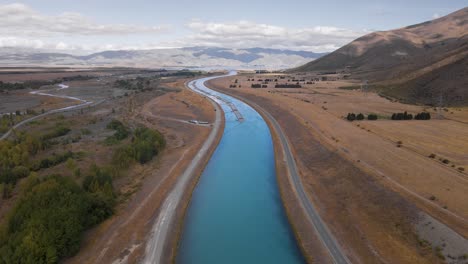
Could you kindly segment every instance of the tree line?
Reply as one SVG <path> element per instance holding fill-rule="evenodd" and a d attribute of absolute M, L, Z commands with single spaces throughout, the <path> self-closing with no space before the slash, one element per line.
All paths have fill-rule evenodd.
<path fill-rule="evenodd" d="M 349 121 L 360 120 L 364 120 L 365 118 L 365 116 L 361 113 L 357 114 L 357 115 L 354 113 L 348 113 L 347 117 L 345 118 Z M 367 120 L 377 120 L 378 118 L 379 117 L 375 114 L 370 114 L 367 116 Z"/>
<path fill-rule="evenodd" d="M 394 120 L 411 120 L 413 119 L 413 115 L 404 111 L 406 112 L 400 113 L 396 113 L 392 114 L 391 119 Z M 430 120 L 431 118 L 431 117 L 430 113 L 426 112 L 423 112 L 416 114 L 414 117 L 415 120 Z"/>

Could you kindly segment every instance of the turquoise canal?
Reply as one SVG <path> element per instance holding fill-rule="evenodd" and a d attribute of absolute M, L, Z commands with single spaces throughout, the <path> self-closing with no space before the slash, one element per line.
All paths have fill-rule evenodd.
<path fill-rule="evenodd" d="M 261 116 L 253 109 L 244 103 L 229 96 L 209 90 L 203 84 L 208 78 L 194 81 L 198 91 L 202 90 L 214 96 L 218 96 L 217 100 L 221 105 L 225 113 L 226 120 L 224 133 L 220 142 L 201 176 L 200 180 L 194 191 L 186 216 L 176 261 L 180 264 L 243 263 L 304 263 L 302 255 L 297 245 L 287 219 L 280 197 L 276 177 L 273 145 L 269 128 Z M 230 106 L 225 102 L 232 102 L 242 115 L 244 120 L 240 122 Z"/>

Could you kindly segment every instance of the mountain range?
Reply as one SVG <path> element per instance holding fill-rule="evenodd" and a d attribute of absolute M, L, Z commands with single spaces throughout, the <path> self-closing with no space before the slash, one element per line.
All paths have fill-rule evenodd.
<path fill-rule="evenodd" d="M 258 48 L 236 49 L 209 47 L 190 47 L 188 48 L 177 48 L 142 50 L 124 50 L 106 51 L 80 56 L 63 53 L 39 52 L 32 50 L 21 50 L 9 48 L 0 49 L 0 66 L 69 66 L 73 67 L 80 66 L 113 66 L 136 67 L 155 67 L 159 68 L 168 67 L 196 67 L 209 68 L 224 67 L 258 69 L 282 69 L 298 66 L 322 56 L 326 53 L 317 53 L 305 51 L 300 51 Z"/>
<path fill-rule="evenodd" d="M 349 72 L 356 79 L 368 80 L 379 91 L 385 95 L 415 103 L 453 105 L 468 104 L 468 8 L 464 8 L 441 18 L 394 30 L 375 32 L 359 38 L 329 54 L 295 69 L 297 71 L 309 72 L 314 71 L 342 71 Z"/>

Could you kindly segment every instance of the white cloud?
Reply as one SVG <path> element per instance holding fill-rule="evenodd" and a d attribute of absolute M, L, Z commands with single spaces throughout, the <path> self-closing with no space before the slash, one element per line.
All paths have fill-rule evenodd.
<path fill-rule="evenodd" d="M 231 47 L 234 48 L 257 47 L 298 49 L 314 51 L 331 51 L 345 44 L 368 32 L 365 31 L 355 31 L 341 28 L 326 26 L 319 26 L 308 28 L 293 29 L 277 26 L 246 21 L 233 22 L 229 23 L 209 23 L 196 20 L 186 24 L 194 33 L 181 42 L 193 45 Z"/>
<path fill-rule="evenodd" d="M 434 14 L 433 14 L 432 18 L 435 19 L 439 18 L 442 16 L 440 14 L 436 13 Z"/>
<path fill-rule="evenodd" d="M 0 5 L 0 34 L 3 35 L 46 37 L 61 35 L 83 35 L 87 36 L 96 35 L 115 35 L 128 34 L 151 33 L 158 33 L 165 30 L 168 27 L 162 26 L 153 26 L 155 27 L 117 24 L 99 24 L 84 16 L 78 13 L 74 13 L 68 12 L 52 16 L 43 15 L 23 4 L 8 4 L 6 5 Z"/>
<path fill-rule="evenodd" d="M 13 37 L 4 37 L 0 36 L 0 47 L 18 47 L 31 48 L 40 49 L 44 48 L 45 45 L 43 41 L 38 39 L 32 39 Z"/>
<path fill-rule="evenodd" d="M 254 47 L 304 50 L 318 52 L 333 51 L 369 31 L 365 30 L 353 30 L 329 26 L 318 26 L 294 29 L 281 26 L 244 21 L 217 23 L 194 20 L 185 25 L 190 32 L 185 36 L 174 39 L 166 38 L 165 42 L 155 41 L 157 34 L 168 30 L 168 26 L 142 26 L 119 24 L 100 24 L 78 13 L 69 12 L 53 15 L 43 15 L 25 4 L 11 4 L 7 5 L 0 5 L 0 47 L 8 47 L 31 48 L 52 51 L 68 52 L 72 53 L 95 52 L 105 50 L 130 49 L 151 49 L 162 47 L 213 46 L 231 48 L 249 48 Z M 135 34 L 133 44 L 128 38 L 122 41 L 121 35 Z"/>

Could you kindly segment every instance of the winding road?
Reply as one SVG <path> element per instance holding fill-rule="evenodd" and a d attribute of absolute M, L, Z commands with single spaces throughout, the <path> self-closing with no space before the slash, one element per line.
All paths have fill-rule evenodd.
<path fill-rule="evenodd" d="M 77 109 L 93 104 L 94 102 L 81 99 L 80 98 L 63 95 L 59 95 L 47 93 L 45 93 L 42 91 L 33 91 L 29 93 L 31 94 L 44 96 L 48 96 L 66 99 L 76 100 L 81 102 L 81 104 L 66 107 L 52 110 L 46 112 L 29 118 L 22 121 L 18 123 L 0 137 L 0 140 L 3 140 L 9 137 L 12 132 L 16 129 L 32 121 L 45 116 L 55 113 L 64 112 Z M 68 86 L 60 83 L 58 90 L 68 89 Z M 105 100 L 95 103 L 95 105 L 99 104 Z M 49 91 L 51 90 L 46 90 Z"/>

